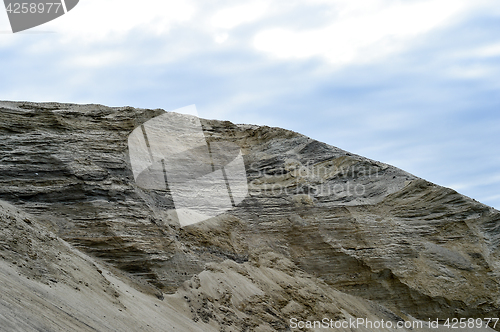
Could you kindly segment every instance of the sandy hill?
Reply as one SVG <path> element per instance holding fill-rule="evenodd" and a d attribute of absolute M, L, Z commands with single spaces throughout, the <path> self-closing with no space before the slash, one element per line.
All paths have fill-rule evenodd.
<path fill-rule="evenodd" d="M 169 190 L 141 189 L 134 181 L 126 138 L 137 127 L 165 111 L 159 110 L 51 103 L 0 102 L 0 331 L 296 331 L 290 320 L 311 321 L 327 318 L 333 322 L 341 322 L 359 318 L 396 323 L 453 318 L 500 318 L 499 260 L 500 212 L 447 188 L 435 185 L 392 166 L 356 155 L 284 129 L 235 124 L 225 121 L 201 120 L 207 142 L 229 141 L 239 146 L 243 154 L 250 193 L 241 204 L 219 216 L 187 227 L 180 227 Z M 377 329 L 361 327 L 345 327 L 334 331 L 372 331 Z M 443 327 L 421 331 L 450 331 Z"/>

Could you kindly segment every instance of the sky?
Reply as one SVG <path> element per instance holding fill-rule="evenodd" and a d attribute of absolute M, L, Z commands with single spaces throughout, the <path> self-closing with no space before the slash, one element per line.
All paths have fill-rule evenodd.
<path fill-rule="evenodd" d="M 12 34 L 6 12 L 0 9 L 0 100 L 53 101 L 174 110 L 195 103 L 201 117 L 286 128 L 357 154 L 393 165 L 434 183 L 454 189 L 481 202 L 500 209 L 500 51 L 500 7 L 497 0 L 306 0 L 227 1 L 175 0 L 81 0 L 75 8 L 58 19 L 26 31 Z"/>

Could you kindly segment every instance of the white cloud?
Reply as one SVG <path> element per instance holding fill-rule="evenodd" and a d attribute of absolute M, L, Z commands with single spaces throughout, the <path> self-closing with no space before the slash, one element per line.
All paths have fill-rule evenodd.
<path fill-rule="evenodd" d="M 79 56 L 73 57 L 64 63 L 71 66 L 85 67 L 90 68 L 95 67 L 93 68 L 103 67 L 122 64 L 127 62 L 128 58 L 127 54 L 121 51 L 104 51 L 99 53 L 89 54 L 84 54 Z"/>
<path fill-rule="evenodd" d="M 500 43 L 495 43 L 497 44 L 493 44 L 482 47 L 476 50 L 474 55 L 478 57 L 495 57 L 500 56 Z"/>
<path fill-rule="evenodd" d="M 0 10 L 0 30 L 2 33 L 11 31 L 8 19 L 7 13 L 2 7 L 2 10 Z"/>
<path fill-rule="evenodd" d="M 331 1 L 331 5 L 338 5 L 332 8 L 338 11 L 338 15 L 332 24 L 323 28 L 305 31 L 280 28 L 264 29 L 255 36 L 254 45 L 257 49 L 271 54 L 280 58 L 303 58 L 315 56 L 321 56 L 327 58 L 331 63 L 338 64 L 357 62 L 369 62 L 373 60 L 400 50 L 410 40 L 415 37 L 429 32 L 437 28 L 450 23 L 452 19 L 469 7 L 464 0 L 434 0 L 432 1 L 413 1 L 409 2 L 395 1 L 368 1 L 368 5 L 359 2 Z"/>
<path fill-rule="evenodd" d="M 482 201 L 487 202 L 496 202 L 500 200 L 500 195 L 492 195 L 494 196 L 489 196 L 482 199 Z M 499 209 L 498 205 L 497 208 L 498 209 Z"/>
<path fill-rule="evenodd" d="M 218 28 L 231 29 L 239 25 L 257 20 L 265 14 L 268 7 L 267 3 L 262 1 L 252 2 L 232 7 L 226 8 L 220 10 L 213 16 L 211 21 L 212 25 Z"/>
<path fill-rule="evenodd" d="M 160 35 L 169 31 L 173 24 L 189 21 L 195 13 L 196 7 L 192 1 L 188 0 L 183 1 L 167 0 L 145 0 L 138 2 L 115 0 L 86 0 L 80 2 L 71 12 L 49 23 L 51 27 L 65 36 L 65 40 L 69 42 L 73 41 L 75 37 L 79 39 L 83 38 L 88 42 L 103 40 L 112 36 L 121 37 L 134 30 L 147 34 Z"/>
<path fill-rule="evenodd" d="M 498 76 L 498 70 L 497 66 L 489 65 L 491 66 L 479 64 L 474 64 L 472 65 L 467 65 L 453 66 L 447 69 L 446 74 L 453 78 L 462 79 L 483 79 L 489 77 L 493 77 L 496 79 Z"/>
<path fill-rule="evenodd" d="M 460 51 L 454 55 L 458 58 L 487 58 L 496 57 L 500 56 L 500 41 L 494 42 L 489 44 L 474 48 Z"/>
<path fill-rule="evenodd" d="M 215 43 L 221 43 L 225 42 L 228 38 L 229 37 L 228 33 L 219 33 L 221 34 L 217 34 L 214 36 L 214 40 L 217 42 Z"/>
<path fill-rule="evenodd" d="M 447 185 L 449 187 L 453 189 L 458 191 L 461 190 L 469 189 L 482 186 L 495 184 L 500 183 L 500 175 L 496 174 L 488 174 L 488 175 L 480 177 L 475 180 L 467 182 L 455 183 Z"/>

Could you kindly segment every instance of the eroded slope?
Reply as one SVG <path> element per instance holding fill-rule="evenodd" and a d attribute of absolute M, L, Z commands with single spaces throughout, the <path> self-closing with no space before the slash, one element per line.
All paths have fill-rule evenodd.
<path fill-rule="evenodd" d="M 206 222 L 180 229 L 167 192 L 140 189 L 134 183 L 127 151 L 127 136 L 134 128 L 164 111 L 128 108 L 111 108 L 99 105 L 44 104 L 3 102 L 0 106 L 0 197 L 35 215 L 59 236 L 81 250 L 125 272 L 149 282 L 165 292 L 173 293 L 186 282 L 204 271 L 206 266 L 230 261 L 252 269 L 252 259 L 268 252 L 289 261 L 299 271 L 305 271 L 329 287 L 381 303 L 401 317 L 409 315 L 424 319 L 435 317 L 499 317 L 499 212 L 448 189 L 434 185 L 394 167 L 361 157 L 283 129 L 234 124 L 220 121 L 202 121 L 208 141 L 227 140 L 237 143 L 243 150 L 250 189 L 249 196 L 237 208 Z M 288 303 L 276 300 L 272 310 L 283 313 Z M 263 286 L 262 292 L 275 292 Z"/>

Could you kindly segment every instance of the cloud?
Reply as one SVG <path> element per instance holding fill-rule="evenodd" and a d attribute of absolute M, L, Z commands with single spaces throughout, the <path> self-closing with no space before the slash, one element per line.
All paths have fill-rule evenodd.
<path fill-rule="evenodd" d="M 499 184 L 500 182 L 500 175 L 496 174 L 498 175 L 490 175 L 486 177 L 481 177 L 477 179 L 470 181 L 458 183 L 455 183 L 449 184 L 450 187 L 456 190 L 471 189 L 469 188 L 478 187 L 494 184 Z"/>
<path fill-rule="evenodd" d="M 478 47 L 472 50 L 467 51 L 461 54 L 462 57 L 471 58 L 469 57 L 480 58 L 487 58 L 496 57 L 500 56 L 500 42 L 496 42 L 494 43 Z"/>
<path fill-rule="evenodd" d="M 79 1 L 78 6 L 66 15 L 45 25 L 62 34 L 65 43 L 71 43 L 76 40 L 90 42 L 96 42 L 111 38 L 121 38 L 134 31 L 139 31 L 143 34 L 160 35 L 167 33 L 174 25 L 189 21 L 197 10 L 196 4 L 189 0 L 182 1 L 164 0 L 144 0 L 140 2 L 117 0 L 108 0 L 104 1 L 94 0 Z"/>
<path fill-rule="evenodd" d="M 265 15 L 267 10 L 268 6 L 267 2 L 261 1 L 256 2 L 251 2 L 240 5 L 234 6 L 217 11 L 211 20 L 212 25 L 219 28 L 230 29 L 242 24 L 254 21 L 260 18 Z"/>
<path fill-rule="evenodd" d="M 317 56 L 325 57 L 333 64 L 339 65 L 363 62 L 370 62 L 403 49 L 412 39 L 441 27 L 452 23 L 454 18 L 469 8 L 465 1 L 455 0 L 434 0 L 432 1 L 368 1 L 369 5 L 358 2 L 330 1 L 334 9 L 337 4 L 343 5 L 338 11 L 338 16 L 333 19 L 333 23 L 325 27 L 308 30 L 295 30 L 288 28 L 280 28 L 264 29 L 255 36 L 254 44 L 257 49 L 280 58 L 303 58 Z"/>

